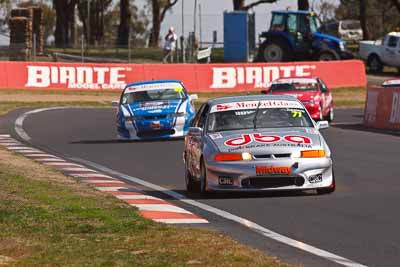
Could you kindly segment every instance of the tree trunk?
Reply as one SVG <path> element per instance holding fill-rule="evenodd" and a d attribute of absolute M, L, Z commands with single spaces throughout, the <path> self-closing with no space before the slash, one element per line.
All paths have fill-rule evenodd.
<path fill-rule="evenodd" d="M 367 25 L 367 7 L 366 0 L 360 0 L 359 4 L 360 14 L 360 21 L 363 32 L 363 39 L 369 39 L 369 33 Z"/>
<path fill-rule="evenodd" d="M 65 21 L 67 20 L 64 8 L 65 4 L 63 0 L 53 0 L 53 4 L 56 12 L 56 26 L 54 35 L 55 37 L 55 45 L 58 47 L 63 47 L 66 45 L 65 34 Z"/>
<path fill-rule="evenodd" d="M 153 15 L 152 20 L 152 30 L 150 35 L 149 46 L 152 47 L 158 47 L 159 43 L 160 33 L 161 24 L 160 15 L 160 4 L 158 0 L 153 0 L 152 3 L 152 11 Z"/>
<path fill-rule="evenodd" d="M 131 14 L 129 6 L 129 0 L 120 0 L 120 23 L 118 28 L 118 32 L 117 45 L 120 46 L 128 46 L 130 25 L 131 18 Z"/>
<path fill-rule="evenodd" d="M 233 0 L 233 4 L 234 10 L 243 10 L 243 9 L 245 5 L 244 0 Z"/>
<path fill-rule="evenodd" d="M 308 12 L 309 8 L 309 1 L 307 0 L 298 0 L 298 10 L 307 10 Z"/>

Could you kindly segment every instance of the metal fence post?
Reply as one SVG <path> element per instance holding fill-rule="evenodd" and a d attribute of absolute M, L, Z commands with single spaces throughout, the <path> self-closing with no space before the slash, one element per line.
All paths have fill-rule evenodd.
<path fill-rule="evenodd" d="M 82 32 L 81 39 L 81 62 L 84 63 L 84 35 Z"/>
<path fill-rule="evenodd" d="M 33 49 L 32 54 L 33 60 L 35 63 L 36 59 L 36 46 L 37 48 L 36 41 L 36 33 L 34 33 L 33 36 Z"/>

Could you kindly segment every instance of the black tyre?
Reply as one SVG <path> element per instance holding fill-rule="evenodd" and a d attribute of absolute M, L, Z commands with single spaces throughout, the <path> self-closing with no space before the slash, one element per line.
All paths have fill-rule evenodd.
<path fill-rule="evenodd" d="M 328 121 L 328 122 L 332 122 L 334 119 L 334 112 L 333 107 L 331 107 L 328 114 L 324 119 Z"/>
<path fill-rule="evenodd" d="M 338 60 L 337 56 L 333 53 L 328 51 L 323 51 L 319 54 L 318 59 L 320 61 L 331 61 Z"/>
<path fill-rule="evenodd" d="M 371 73 L 381 73 L 383 70 L 383 65 L 380 59 L 377 55 L 373 54 L 375 55 L 371 55 L 368 59 L 367 64 Z"/>
<path fill-rule="evenodd" d="M 200 193 L 204 195 L 208 193 L 207 190 L 207 180 L 206 169 L 204 161 L 202 159 L 201 164 L 201 168 L 200 185 Z"/>
<path fill-rule="evenodd" d="M 185 178 L 186 190 L 189 192 L 199 192 L 199 184 L 190 173 L 189 169 L 188 168 L 187 164 L 185 164 Z"/>
<path fill-rule="evenodd" d="M 273 40 L 267 41 L 262 44 L 259 49 L 258 58 L 259 61 L 270 62 L 284 62 L 289 61 L 293 59 L 293 55 L 292 51 L 290 47 L 287 43 L 282 40 L 276 39 L 278 40 Z"/>
<path fill-rule="evenodd" d="M 329 187 L 317 189 L 317 194 L 321 195 L 326 194 L 330 194 L 334 192 L 335 190 L 336 185 L 335 180 L 334 174 L 332 173 L 333 175 L 332 180 L 333 178 L 332 183 L 333 184 Z"/>

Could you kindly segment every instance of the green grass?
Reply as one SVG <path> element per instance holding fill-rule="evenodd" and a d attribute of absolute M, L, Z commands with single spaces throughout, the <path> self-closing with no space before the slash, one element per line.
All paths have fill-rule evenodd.
<path fill-rule="evenodd" d="M 289 266 L 256 250 L 244 246 L 221 234 L 207 230 L 168 226 L 152 222 L 139 216 L 135 209 L 113 197 L 96 191 L 87 185 L 77 182 L 43 166 L 0 149 L 0 241 L 0 265 L 7 263 L 14 266 Z"/>

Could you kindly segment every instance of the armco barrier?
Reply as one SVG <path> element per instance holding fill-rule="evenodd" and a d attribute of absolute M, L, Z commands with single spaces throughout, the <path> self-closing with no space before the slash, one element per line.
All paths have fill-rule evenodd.
<path fill-rule="evenodd" d="M 366 86 L 365 68 L 362 61 L 352 60 L 350 61 L 317 62 L 275 63 L 267 64 L 263 63 L 231 64 L 103 64 L 69 63 L 9 62 L 0 62 L 0 89 L 10 88 L 19 89 L 60 89 L 83 90 L 120 90 L 128 83 L 146 80 L 159 79 L 173 79 L 182 80 L 190 92 L 241 91 L 251 91 L 260 90 L 268 87 L 271 81 L 281 77 L 321 77 L 330 88 Z"/>
<path fill-rule="evenodd" d="M 380 129 L 400 130 L 400 88 L 393 88 L 373 87 L 368 88 L 366 105 L 364 115 L 364 126 Z"/>

